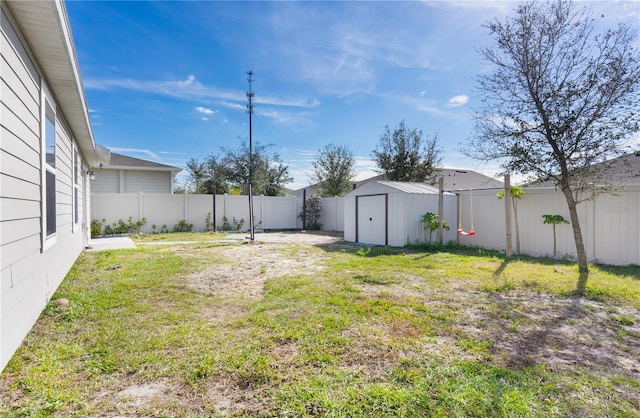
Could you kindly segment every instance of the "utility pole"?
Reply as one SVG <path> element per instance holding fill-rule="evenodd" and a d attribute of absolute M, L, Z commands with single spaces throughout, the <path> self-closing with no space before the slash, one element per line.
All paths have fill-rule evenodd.
<path fill-rule="evenodd" d="M 249 173 L 248 184 L 249 206 L 249 212 L 250 242 L 253 243 L 255 239 L 254 226 L 253 206 L 252 185 L 253 164 L 252 143 L 252 125 L 253 103 L 254 94 L 252 91 L 253 74 L 252 70 L 247 71 L 248 76 L 249 90 L 246 94 L 248 101 L 247 110 L 249 114 Z"/>

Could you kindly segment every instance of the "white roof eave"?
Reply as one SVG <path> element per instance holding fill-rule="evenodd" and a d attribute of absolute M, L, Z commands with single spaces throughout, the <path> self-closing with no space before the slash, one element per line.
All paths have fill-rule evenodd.
<path fill-rule="evenodd" d="M 90 166 L 98 166 L 99 160 L 93 135 L 74 43 L 65 6 L 62 0 L 44 1 L 32 1 L 6 0 L 25 37 L 29 44 L 52 94 L 71 130 L 73 135 Z"/>

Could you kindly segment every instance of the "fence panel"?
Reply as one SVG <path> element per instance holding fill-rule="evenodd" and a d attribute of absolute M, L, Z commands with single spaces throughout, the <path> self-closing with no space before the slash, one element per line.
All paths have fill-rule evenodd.
<path fill-rule="evenodd" d="M 262 229 L 297 229 L 297 217 L 301 210 L 302 203 L 302 199 L 299 199 L 294 196 L 280 197 L 264 196 L 260 196 L 260 199 L 263 203 L 261 214 L 262 225 Z"/>
<path fill-rule="evenodd" d="M 132 217 L 134 222 L 145 216 L 140 214 L 140 209 L 139 194 L 134 194 L 98 193 L 100 194 L 92 194 L 91 199 L 91 219 L 106 223 L 110 225 L 121 219 L 126 222 L 129 217 Z"/>
<path fill-rule="evenodd" d="M 213 195 L 177 194 L 117 193 L 98 193 L 92 195 L 92 220 L 104 220 L 108 226 L 121 220 L 127 221 L 130 216 L 134 222 L 146 218 L 146 223 L 141 230 L 146 233 L 158 232 L 164 227 L 170 232 L 181 219 L 193 225 L 193 231 L 204 231 L 207 227 L 205 219 L 215 213 L 216 226 L 219 231 L 225 222 L 230 226 L 242 222 L 241 231 L 249 230 L 249 202 L 247 196 L 216 195 L 214 204 Z M 256 229 L 297 229 L 302 227 L 302 223 L 297 217 L 302 208 L 302 199 L 294 196 L 286 197 L 254 196 L 253 201 L 255 225 Z"/>
<path fill-rule="evenodd" d="M 592 201 L 580 203 L 578 212 L 587 254 L 590 260 L 606 264 L 640 264 L 640 186 L 628 186 L 614 195 L 602 194 Z M 134 222 L 146 217 L 146 223 L 142 230 L 147 233 L 160 230 L 163 225 L 169 230 L 182 219 L 194 225 L 194 231 L 204 230 L 206 213 L 213 212 L 213 195 L 129 194 L 93 193 L 91 205 L 92 220 L 105 220 L 108 225 L 121 219 L 126 222 L 130 216 Z M 456 210 L 461 211 L 461 225 L 464 230 L 471 230 L 472 222 L 476 233 L 473 237 L 456 237 L 461 244 L 499 250 L 506 249 L 505 201 L 496 199 L 498 189 L 460 191 L 460 208 L 454 196 L 450 205 L 445 204 L 445 217 L 454 231 L 458 226 Z M 525 193 L 517 203 L 517 213 L 521 252 L 535 256 L 553 255 L 553 226 L 544 224 L 542 214 L 561 215 L 569 221 L 569 215 L 564 195 L 552 188 L 525 188 Z M 302 208 L 302 199 L 294 197 L 271 197 L 255 196 L 254 201 L 254 213 L 257 229 L 298 229 L 303 226 L 297 217 Z M 244 219 L 243 230 L 248 230 L 248 196 L 216 195 L 216 227 L 221 228 L 225 217 L 230 224 Z M 344 216 L 344 198 L 323 198 L 322 202 L 321 221 L 325 230 L 343 231 L 345 222 L 352 222 Z M 557 256 L 576 256 L 572 226 L 567 224 L 556 225 Z M 404 231 L 409 241 L 429 239 L 417 222 L 412 231 Z M 512 211 L 512 250 L 516 251 L 516 215 Z M 426 206 L 421 205 L 420 212 L 426 212 Z"/>
<path fill-rule="evenodd" d="M 340 197 L 321 198 L 321 214 L 320 221 L 323 225 L 322 229 L 330 231 L 344 231 L 344 199 Z"/>
<path fill-rule="evenodd" d="M 590 227 L 594 232 L 592 239 L 592 255 L 597 261 L 607 263 L 616 260 L 615 264 L 640 264 L 640 186 L 628 186 L 625 191 L 615 196 L 607 195 L 593 202 L 586 202 L 592 206 L 592 211 L 596 213 Z"/>
<path fill-rule="evenodd" d="M 592 201 L 581 202 L 578 206 L 578 215 L 586 251 L 589 261 L 615 265 L 640 264 L 640 186 L 628 186 L 615 194 L 601 194 Z M 543 214 L 560 215 L 570 221 L 567 204 L 563 194 L 553 188 L 524 188 L 525 193 L 517 203 L 518 221 L 521 249 L 521 253 L 536 256 L 552 256 L 554 247 L 553 226 L 543 223 Z M 463 227 L 470 221 L 470 207 L 473 200 L 473 213 L 476 235 L 472 237 L 460 237 L 460 243 L 491 249 L 506 250 L 505 202 L 496 198 L 497 190 L 474 191 L 472 198 L 470 190 L 462 192 Z M 576 252 L 572 226 L 568 224 L 557 224 L 556 229 L 556 238 L 557 256 L 576 257 Z M 512 210 L 512 238 L 513 250 L 516 251 L 516 232 L 515 217 Z"/>
<path fill-rule="evenodd" d="M 164 229 L 172 231 L 174 227 L 180 220 L 185 219 L 185 200 L 184 195 L 154 194 L 144 194 L 140 193 L 141 211 L 142 215 L 139 219 L 146 218 L 146 223 L 141 230 L 145 232 L 158 232 Z M 116 198 L 110 203 L 116 204 Z"/>

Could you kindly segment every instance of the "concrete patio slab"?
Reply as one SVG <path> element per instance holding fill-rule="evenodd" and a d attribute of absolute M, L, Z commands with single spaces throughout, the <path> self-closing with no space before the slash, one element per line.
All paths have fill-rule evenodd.
<path fill-rule="evenodd" d="M 97 251 L 119 249 L 132 249 L 137 247 L 131 238 L 127 236 L 120 236 L 118 237 L 112 237 L 92 238 L 89 243 L 89 246 L 85 249 L 88 251 Z"/>

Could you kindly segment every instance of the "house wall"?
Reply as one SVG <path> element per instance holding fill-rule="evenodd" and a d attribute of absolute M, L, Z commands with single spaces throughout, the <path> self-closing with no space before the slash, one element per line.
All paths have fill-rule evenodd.
<path fill-rule="evenodd" d="M 140 192 L 147 193 L 172 193 L 172 173 L 168 171 L 135 170 L 115 169 L 103 168 L 94 171 L 97 178 L 93 181 L 92 190 L 95 193 L 136 193 Z"/>
<path fill-rule="evenodd" d="M 103 169 L 94 170 L 95 176 L 95 180 L 92 181 L 91 187 L 92 193 L 120 193 L 120 174 L 119 170 Z"/>
<path fill-rule="evenodd" d="M 71 134 L 64 119 L 64 109 L 56 108 L 56 234 L 43 246 L 42 233 L 41 185 L 42 181 L 41 126 L 41 90 L 42 72 L 22 36 L 6 4 L 1 2 L 1 89 L 0 204 L 0 371 L 5 366 L 32 326 L 83 248 L 82 216 L 75 223 L 73 197 L 74 150 Z M 84 212 L 83 193 L 79 193 L 79 214 Z M 80 189 L 84 189 L 86 178 L 82 175 Z M 79 153 L 81 164 L 84 159 Z"/>

